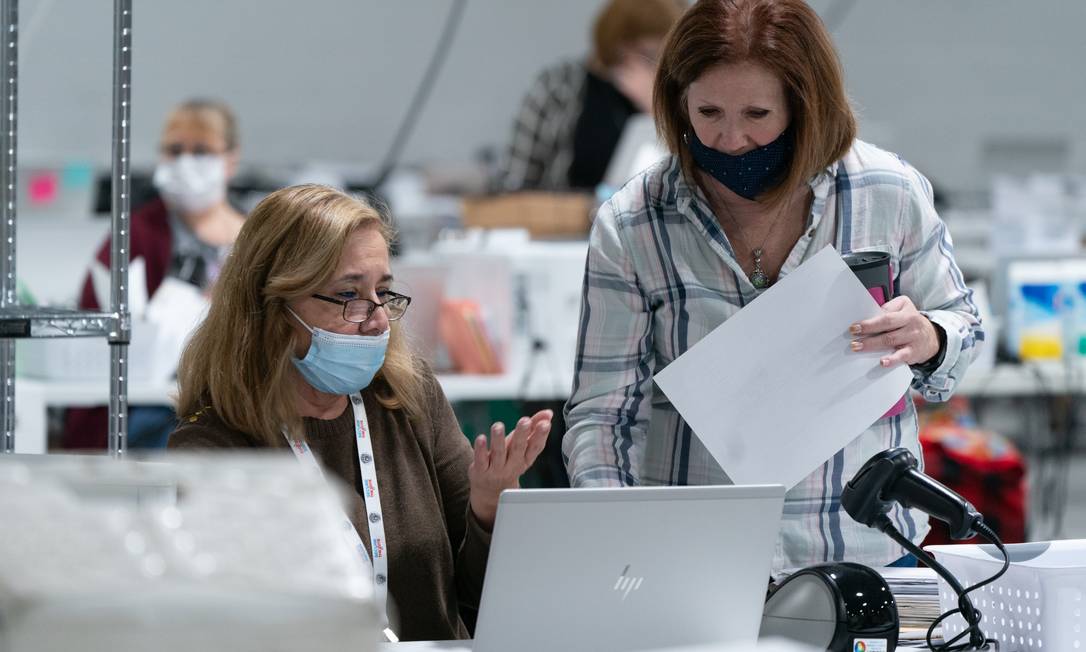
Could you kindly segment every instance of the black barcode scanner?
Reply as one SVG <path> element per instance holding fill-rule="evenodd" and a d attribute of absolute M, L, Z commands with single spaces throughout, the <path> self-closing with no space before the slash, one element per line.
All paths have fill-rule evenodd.
<path fill-rule="evenodd" d="M 764 610 L 761 633 L 762 637 L 772 635 L 813 642 L 834 652 L 862 649 L 895 650 L 897 643 L 898 618 L 895 603 L 887 585 L 877 571 L 858 564 L 839 562 L 808 567 L 790 576 L 769 594 Z M 959 541 L 975 536 L 977 528 L 984 529 L 983 518 L 969 502 L 937 481 L 921 473 L 916 459 L 908 449 L 896 448 L 873 455 L 845 486 L 841 498 L 842 506 L 855 521 L 900 538 L 887 515 L 895 502 L 907 507 L 915 507 L 948 524 L 951 538 Z"/>
<path fill-rule="evenodd" d="M 878 453 L 867 462 L 846 485 L 841 496 L 842 506 L 855 521 L 883 531 L 881 525 L 889 522 L 883 516 L 889 512 L 895 502 L 918 509 L 948 524 L 950 539 L 963 540 L 977 536 L 976 528 L 983 523 L 983 518 L 973 505 L 949 488 L 919 471 L 917 460 L 907 448 L 895 448 Z"/>

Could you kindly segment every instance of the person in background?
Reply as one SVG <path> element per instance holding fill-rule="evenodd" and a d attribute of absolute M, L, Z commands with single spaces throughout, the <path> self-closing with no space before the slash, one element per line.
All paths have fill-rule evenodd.
<path fill-rule="evenodd" d="M 227 187 L 237 168 L 239 157 L 238 127 L 234 114 L 223 102 L 193 98 L 178 105 L 169 113 L 163 127 L 159 149 L 159 160 L 152 179 L 159 196 L 135 209 L 131 213 L 130 260 L 143 259 L 149 301 L 167 277 L 191 283 L 206 292 L 215 280 L 224 259 L 246 219 L 227 202 Z M 164 448 L 167 437 L 176 424 L 175 414 L 169 406 L 131 406 L 129 410 L 129 448 Z M 70 449 L 96 449 L 106 447 L 107 417 L 106 408 L 76 408 L 67 411 L 63 445 Z M 108 305 L 109 296 L 98 296 L 93 279 L 96 270 L 89 270 L 83 285 L 79 304 L 82 309 L 97 310 Z M 110 242 L 108 237 L 100 248 L 92 265 L 108 276 L 110 261 Z"/>
<path fill-rule="evenodd" d="M 323 185 L 292 186 L 273 193 L 256 205 L 220 275 L 207 318 L 195 331 L 182 357 L 179 372 L 181 424 L 168 440 L 170 449 L 292 449 L 302 462 L 317 463 L 352 489 L 346 511 L 372 563 L 380 610 L 401 640 L 465 639 L 470 634 L 461 614 L 478 607 L 500 492 L 513 487 L 546 443 L 552 414 L 547 410 L 519 420 L 508 438 L 501 423 L 491 426 L 489 448 L 483 435 L 468 443 L 433 373 L 411 350 L 398 322 L 410 304 L 410 298 L 394 292 L 388 246 L 393 234 L 384 218 L 364 201 Z"/>
<path fill-rule="evenodd" d="M 672 155 L 642 172 L 601 207 L 590 234 L 573 393 L 567 405 L 563 449 L 572 486 L 730 484 L 728 477 L 667 399 L 653 389 L 653 375 L 829 244 L 842 253 L 879 249 L 890 253 L 896 297 L 884 304 L 881 315 L 850 326 L 851 350 L 880 352 L 882 366 L 909 365 L 915 389 L 931 402 L 947 400 L 984 340 L 978 312 L 954 259 L 949 232 L 933 208 L 929 182 L 901 158 L 857 139 L 854 115 L 846 97 L 841 65 L 827 30 L 815 11 L 801 0 L 700 0 L 679 20 L 665 44 L 653 92 L 657 128 Z M 916 409 L 910 398 L 901 414 L 880 419 L 788 492 L 773 566 L 776 571 L 841 559 L 877 566 L 908 560 L 901 547 L 883 534 L 852 521 L 840 506 L 843 485 L 875 452 L 903 445 L 920 458 Z M 898 529 L 919 545 L 929 528 L 923 512 L 896 507 L 889 513 Z M 820 309 L 816 300 L 796 311 Z"/>
<path fill-rule="evenodd" d="M 516 118 L 497 190 L 501 191 L 595 189 L 602 179 L 628 118 L 637 113 L 651 111 L 651 94 L 657 59 L 664 36 L 682 13 L 683 5 L 679 0 L 609 0 L 597 16 L 593 30 L 593 50 L 588 59 L 560 63 L 541 72 L 523 101 Z"/>

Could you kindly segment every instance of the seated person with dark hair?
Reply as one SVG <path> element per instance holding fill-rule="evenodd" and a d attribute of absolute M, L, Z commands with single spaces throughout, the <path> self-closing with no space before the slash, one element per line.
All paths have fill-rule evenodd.
<path fill-rule="evenodd" d="M 683 12 L 682 4 L 676 0 L 610 0 L 597 16 L 593 31 L 593 53 L 588 59 L 560 63 L 540 73 L 518 111 L 497 191 L 593 189 L 601 182 L 627 121 L 634 114 L 651 112 L 652 90 L 657 58 L 665 35 Z"/>

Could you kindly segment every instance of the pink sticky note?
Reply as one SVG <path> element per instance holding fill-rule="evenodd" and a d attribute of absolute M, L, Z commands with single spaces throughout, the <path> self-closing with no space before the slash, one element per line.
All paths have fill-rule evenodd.
<path fill-rule="evenodd" d="M 31 203 L 38 205 L 42 205 L 52 203 L 57 199 L 58 181 L 57 175 L 53 172 L 39 172 L 31 175 L 28 184 L 28 192 Z"/>

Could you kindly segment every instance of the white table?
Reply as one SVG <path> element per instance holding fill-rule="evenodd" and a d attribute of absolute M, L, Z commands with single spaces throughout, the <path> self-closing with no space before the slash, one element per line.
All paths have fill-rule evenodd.
<path fill-rule="evenodd" d="M 674 647 L 645 652 L 809 652 L 814 652 L 814 648 L 789 640 L 778 638 L 772 638 L 758 641 L 755 645 L 743 644 L 695 646 Z M 471 652 L 472 648 L 471 641 L 421 641 L 417 642 L 391 643 L 379 643 L 376 652 Z"/>
<path fill-rule="evenodd" d="M 16 381 L 16 453 L 44 453 L 46 449 L 46 408 L 52 406 L 95 406 L 108 404 L 109 397 L 107 381 L 76 381 L 19 377 Z M 1069 366 L 1058 362 L 1018 364 L 1000 364 L 988 371 L 970 370 L 955 394 L 972 397 L 1037 396 L 1051 394 L 1086 394 L 1086 362 L 1076 362 Z M 518 365 L 504 374 L 490 375 L 444 374 L 437 377 L 450 402 L 468 401 L 505 400 L 562 401 L 568 399 L 570 386 L 564 379 L 550 378 L 549 371 L 536 369 L 526 381 L 523 366 Z M 144 383 L 134 380 L 129 385 L 129 405 L 168 405 L 174 402 L 176 387 L 172 384 Z"/>
<path fill-rule="evenodd" d="M 1048 362 L 1033 362 L 1021 364 L 1002 363 L 989 370 L 973 369 L 968 370 L 965 377 L 956 390 L 957 395 L 972 397 L 993 397 L 1054 395 L 1086 393 L 1086 361 L 1075 360 L 1068 364 L 1056 361 Z"/>
<path fill-rule="evenodd" d="M 17 377 L 15 391 L 16 453 L 45 453 L 47 449 L 46 411 L 48 407 L 84 407 L 109 405 L 109 387 L 107 381 L 44 379 Z M 530 383 L 525 387 L 522 371 L 516 370 L 504 374 L 492 375 L 472 375 L 460 374 L 438 375 L 438 380 L 450 402 L 484 400 L 563 400 L 568 397 L 569 386 L 556 383 Z M 134 380 L 129 383 L 129 405 L 171 405 L 175 403 L 177 389 L 174 383 L 151 383 Z"/>
<path fill-rule="evenodd" d="M 96 381 L 82 380 L 45 380 L 17 376 L 15 383 L 15 411 L 16 453 L 46 453 L 47 447 L 46 410 L 51 406 L 87 407 L 109 405 L 109 385 L 107 380 Z M 129 405 L 173 405 L 177 387 L 173 384 L 158 384 L 130 382 L 128 398 Z"/>
<path fill-rule="evenodd" d="M 471 652 L 471 641 L 418 641 L 416 642 L 388 643 L 380 643 L 377 648 L 378 652 Z"/>

